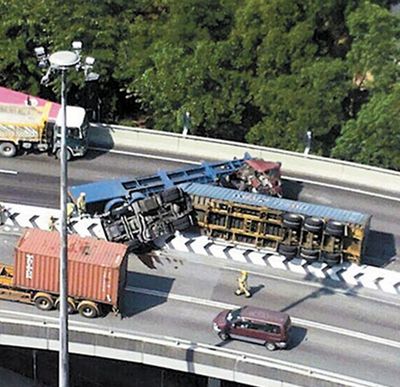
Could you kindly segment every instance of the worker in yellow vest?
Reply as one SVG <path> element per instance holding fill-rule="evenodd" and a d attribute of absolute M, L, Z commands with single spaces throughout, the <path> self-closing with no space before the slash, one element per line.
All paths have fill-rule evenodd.
<path fill-rule="evenodd" d="M 235 293 L 238 296 L 244 294 L 245 294 L 246 299 L 247 298 L 251 297 L 251 294 L 249 290 L 247 281 L 248 279 L 248 272 L 243 270 L 242 270 L 238 278 L 237 279 L 238 283 L 238 287 Z"/>
<path fill-rule="evenodd" d="M 79 216 L 81 216 L 86 213 L 86 196 L 85 192 L 81 192 L 77 200 L 77 207 Z"/>
<path fill-rule="evenodd" d="M 67 224 L 70 223 L 71 219 L 74 214 L 75 210 L 75 206 L 74 203 L 70 202 L 68 202 L 67 205 Z"/>

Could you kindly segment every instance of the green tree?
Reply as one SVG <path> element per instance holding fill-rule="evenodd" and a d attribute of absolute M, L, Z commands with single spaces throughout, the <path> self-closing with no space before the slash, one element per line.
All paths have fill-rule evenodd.
<path fill-rule="evenodd" d="M 355 75 L 351 95 L 349 107 L 350 119 L 344 125 L 341 133 L 332 152 L 332 156 L 379 166 L 400 169 L 400 165 L 398 153 L 400 137 L 399 107 L 400 103 L 399 83 L 400 67 L 400 49 L 399 45 L 400 33 L 400 26 L 399 19 L 391 14 L 388 10 L 369 2 L 365 2 L 348 16 L 349 31 L 353 39 L 352 48 L 348 56 L 348 62 L 351 73 Z"/>
<path fill-rule="evenodd" d="M 400 170 L 400 117 L 399 113 L 400 99 L 400 86 L 396 86 L 392 93 L 388 94 L 381 92 L 375 94 L 368 103 L 362 107 L 356 119 L 349 120 L 344 127 L 342 132 L 333 151 L 333 156 L 361 163 Z"/>

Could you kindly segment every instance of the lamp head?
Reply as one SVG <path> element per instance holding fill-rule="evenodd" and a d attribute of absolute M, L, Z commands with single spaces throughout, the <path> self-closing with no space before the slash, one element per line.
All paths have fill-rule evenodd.
<path fill-rule="evenodd" d="M 85 63 L 85 64 L 89 66 L 93 66 L 95 62 L 95 58 L 88 56 L 87 58 L 86 56 Z"/>

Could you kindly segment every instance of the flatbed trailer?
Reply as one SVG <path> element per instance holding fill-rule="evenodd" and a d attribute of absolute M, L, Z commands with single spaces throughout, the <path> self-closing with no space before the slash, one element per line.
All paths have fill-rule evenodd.
<path fill-rule="evenodd" d="M 245 160 L 251 159 L 250 155 L 246 153 L 242 159 L 234 159 L 229 161 L 217 162 L 204 162 L 199 166 L 193 166 L 171 171 L 160 170 L 154 175 L 142 177 L 124 177 L 116 179 L 106 180 L 69 187 L 69 195 L 71 200 L 76 202 L 81 192 L 85 192 L 86 196 L 86 209 L 88 213 L 92 215 L 105 213 L 114 207 L 129 203 L 137 200 L 137 196 L 146 197 L 160 193 L 171 187 L 188 182 L 195 182 L 205 184 L 211 184 L 236 171 L 244 164 Z"/>
<path fill-rule="evenodd" d="M 254 193 L 243 192 L 226 188 L 194 183 L 186 183 L 179 186 L 184 191 L 190 195 L 196 215 L 196 221 L 202 232 L 209 237 L 220 239 L 233 243 L 249 245 L 259 249 L 270 249 L 290 258 L 299 256 L 311 262 L 322 261 L 331 264 L 347 261 L 361 265 L 369 228 L 371 216 L 366 214 L 320 205 L 267 196 Z"/>

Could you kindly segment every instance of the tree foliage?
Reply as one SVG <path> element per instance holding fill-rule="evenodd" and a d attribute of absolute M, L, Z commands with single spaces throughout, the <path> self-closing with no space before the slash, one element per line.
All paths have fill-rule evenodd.
<path fill-rule="evenodd" d="M 114 0 L 63 1 L 59 0 L 26 0 L 22 2 L 0 0 L 2 15 L 0 26 L 0 84 L 55 100 L 59 94 L 59 83 L 56 79 L 47 89 L 39 85 L 41 74 L 33 54 L 33 48 L 39 45 L 46 46 L 50 52 L 68 48 L 73 40 L 83 40 L 85 53 L 97 59 L 96 71 L 102 75 L 97 85 L 86 86 L 80 74 L 69 72 L 69 100 L 95 110 L 101 105 L 102 120 L 110 122 L 140 123 L 163 130 L 181 132 L 183 113 L 190 112 L 192 123 L 190 133 L 300 151 L 305 147 L 304 137 L 307 131 L 313 132 L 313 153 L 400 169 L 397 152 L 400 127 L 396 114 L 399 104 L 399 19 L 389 11 L 392 0 L 268 0 L 137 0 L 133 2 Z"/>

